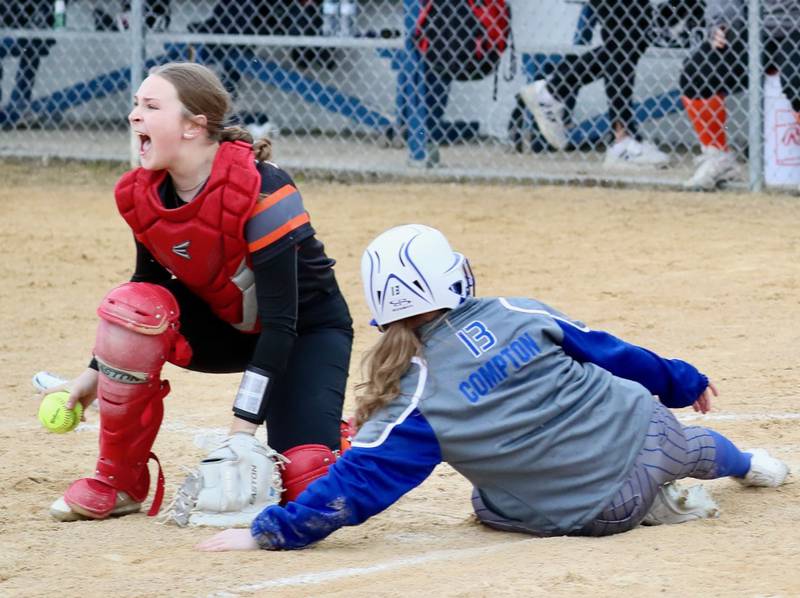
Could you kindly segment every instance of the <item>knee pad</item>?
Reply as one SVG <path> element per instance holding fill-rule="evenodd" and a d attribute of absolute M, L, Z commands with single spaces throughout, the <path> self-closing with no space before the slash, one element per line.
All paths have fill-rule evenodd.
<path fill-rule="evenodd" d="M 191 350 L 187 342 L 179 332 L 179 306 L 173 295 L 164 287 L 148 283 L 126 283 L 114 289 L 106 295 L 97 310 L 100 320 L 96 337 L 95 352 L 101 373 L 111 381 L 129 385 L 146 384 L 157 379 L 164 362 L 169 361 L 178 365 L 187 365 L 191 357 Z"/>
<path fill-rule="evenodd" d="M 324 445 L 316 444 L 298 445 L 286 451 L 282 455 L 289 460 L 284 466 L 282 474 L 284 491 L 281 498 L 280 504 L 285 504 L 297 498 L 313 481 L 326 475 L 330 466 L 336 461 L 336 456 L 330 448 Z"/>

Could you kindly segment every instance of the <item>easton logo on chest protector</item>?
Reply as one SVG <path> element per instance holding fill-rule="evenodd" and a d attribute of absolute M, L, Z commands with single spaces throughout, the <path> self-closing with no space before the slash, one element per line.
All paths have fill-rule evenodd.
<path fill-rule="evenodd" d="M 192 258 L 191 257 L 188 251 L 190 244 L 189 240 L 173 245 L 172 252 L 179 256 L 188 260 Z"/>

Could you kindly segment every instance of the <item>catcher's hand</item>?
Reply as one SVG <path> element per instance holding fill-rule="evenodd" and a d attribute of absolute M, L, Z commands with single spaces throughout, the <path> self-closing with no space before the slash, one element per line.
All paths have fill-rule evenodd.
<path fill-rule="evenodd" d="M 256 515 L 267 506 L 279 503 L 282 488 L 280 468 L 284 458 L 248 433 L 235 433 L 209 454 L 195 471 L 190 471 L 172 502 L 165 510 L 162 516 L 163 522 L 171 522 L 181 526 L 248 527 Z"/>

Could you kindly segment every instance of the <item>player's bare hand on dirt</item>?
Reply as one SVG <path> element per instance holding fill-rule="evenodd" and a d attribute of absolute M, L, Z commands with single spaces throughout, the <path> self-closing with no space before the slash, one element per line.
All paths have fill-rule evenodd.
<path fill-rule="evenodd" d="M 711 34 L 711 38 L 710 42 L 713 48 L 720 50 L 724 49 L 728 44 L 726 34 L 726 28 L 722 27 L 717 27 L 713 29 Z"/>
<path fill-rule="evenodd" d="M 260 548 L 256 541 L 252 536 L 249 529 L 227 529 L 199 543 L 195 546 L 196 550 L 213 552 L 222 551 L 245 550 L 252 550 Z"/>
<path fill-rule="evenodd" d="M 719 396 L 715 385 L 710 381 L 706 388 L 696 401 L 692 405 L 694 411 L 705 414 L 710 411 L 712 403 L 712 398 Z"/>

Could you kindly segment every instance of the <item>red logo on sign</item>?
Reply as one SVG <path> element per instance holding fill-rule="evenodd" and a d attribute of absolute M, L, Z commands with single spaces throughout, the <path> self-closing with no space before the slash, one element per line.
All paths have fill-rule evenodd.
<path fill-rule="evenodd" d="M 775 111 L 776 159 L 776 163 L 780 166 L 796 167 L 800 165 L 800 123 L 798 120 L 800 113 L 795 113 L 791 110 L 780 109 Z"/>
<path fill-rule="evenodd" d="M 787 145 L 796 145 L 800 146 L 800 125 L 795 125 L 795 126 L 788 128 L 784 133 L 781 140 L 782 144 Z"/>

